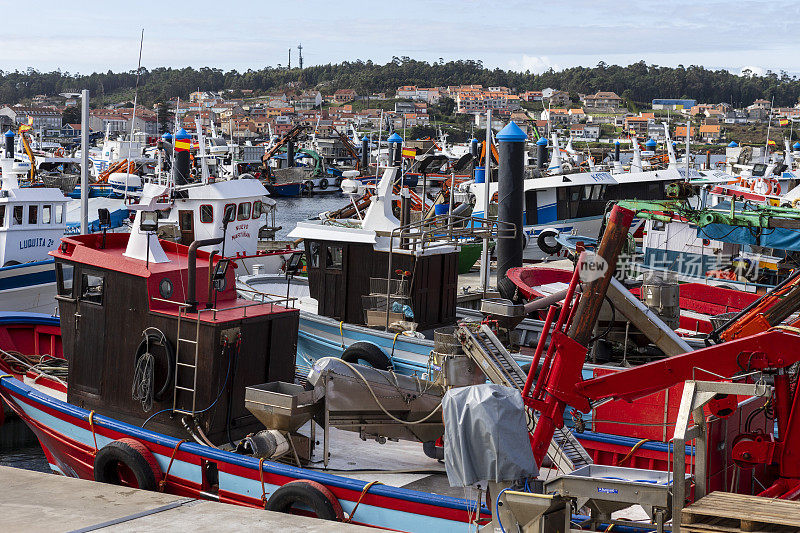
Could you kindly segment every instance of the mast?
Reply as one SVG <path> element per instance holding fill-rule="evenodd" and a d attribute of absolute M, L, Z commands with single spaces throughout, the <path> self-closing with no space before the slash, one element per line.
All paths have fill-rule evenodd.
<path fill-rule="evenodd" d="M 768 127 L 766 139 L 765 143 L 765 147 L 764 164 L 768 163 L 769 151 L 769 142 L 770 136 L 771 120 L 772 108 L 774 104 L 774 95 L 772 101 L 768 114 Z"/>
<path fill-rule="evenodd" d="M 136 75 L 136 82 L 134 100 L 133 113 L 131 121 L 131 131 L 128 146 L 128 158 L 130 158 L 131 148 L 131 144 L 133 140 L 133 135 L 135 123 L 137 105 L 138 101 L 138 90 L 141 65 L 142 52 L 143 42 L 144 28 L 142 28 L 140 41 L 140 45 Z"/>
<path fill-rule="evenodd" d="M 688 182 L 690 178 L 690 156 L 691 158 L 690 149 L 690 135 L 691 119 L 687 120 L 686 143 L 686 172 L 685 181 Z"/>

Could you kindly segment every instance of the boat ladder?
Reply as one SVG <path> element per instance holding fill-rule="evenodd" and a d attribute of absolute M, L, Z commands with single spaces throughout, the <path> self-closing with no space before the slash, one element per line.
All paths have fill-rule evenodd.
<path fill-rule="evenodd" d="M 497 384 L 515 388 L 521 393 L 524 387 L 527 376 L 514 359 L 487 325 L 482 324 L 479 330 L 474 331 L 464 326 L 460 327 L 459 335 L 465 354 L 475 362 L 491 382 Z M 593 464 L 592 459 L 568 427 L 556 428 L 547 454 L 557 469 L 562 472 L 567 473 L 586 465 Z M 538 416 L 535 412 L 525 409 L 533 418 L 534 424 L 538 422 Z"/>
<path fill-rule="evenodd" d="M 194 328 L 191 327 L 191 319 L 185 314 L 185 308 L 181 307 L 178 314 L 177 335 L 175 359 L 173 405 L 172 412 L 194 416 L 196 412 L 197 369 L 199 357 L 199 347 L 200 313 L 198 312 L 195 320 L 196 324 Z M 178 407 L 178 397 L 181 392 L 186 393 L 191 396 L 191 410 Z M 194 358 L 193 362 L 183 361 L 182 356 L 183 350 L 181 349 L 184 344 L 193 346 Z M 186 329 L 195 331 L 194 339 L 182 337 L 182 325 Z M 182 380 L 181 376 L 191 381 L 191 385 Z M 181 369 L 189 369 L 183 373 Z"/>

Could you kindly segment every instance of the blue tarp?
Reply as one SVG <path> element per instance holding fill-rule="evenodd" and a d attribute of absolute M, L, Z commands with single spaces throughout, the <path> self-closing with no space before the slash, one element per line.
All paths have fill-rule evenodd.
<path fill-rule="evenodd" d="M 750 228 L 714 223 L 698 228 L 697 237 L 738 244 L 746 244 L 791 251 L 800 251 L 800 230 L 778 228 L 772 229 Z"/>

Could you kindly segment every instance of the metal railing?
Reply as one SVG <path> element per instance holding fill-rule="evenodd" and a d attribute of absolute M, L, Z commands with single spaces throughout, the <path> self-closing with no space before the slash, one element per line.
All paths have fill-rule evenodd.
<path fill-rule="evenodd" d="M 216 320 L 218 312 L 230 311 L 239 309 L 243 309 L 243 318 L 247 318 L 247 308 L 265 305 L 270 305 L 270 312 L 274 312 L 274 306 L 279 305 L 288 309 L 291 302 L 291 308 L 294 308 L 294 303 L 298 298 L 293 298 L 281 297 L 275 300 L 265 301 L 264 297 L 272 297 L 272 295 L 244 289 L 236 289 L 255 293 L 261 297 L 261 301 L 250 300 L 251 303 L 219 308 L 198 308 L 196 312 L 197 318 L 199 321 L 201 313 L 208 312 L 212 312 L 212 320 Z M 177 306 L 180 310 L 184 308 L 191 307 L 191 304 L 161 298 L 153 297 L 152 300 L 166 303 Z"/>
<path fill-rule="evenodd" d="M 393 255 L 395 251 L 395 240 L 398 239 L 400 250 L 410 252 L 415 255 L 434 248 L 449 247 L 456 246 L 468 240 L 481 240 L 511 238 L 517 238 L 517 229 L 515 224 L 496 220 L 476 217 L 456 216 L 449 213 L 414 222 L 401 226 L 390 231 L 376 231 L 376 235 L 389 238 L 389 253 L 386 284 L 386 291 L 387 299 L 391 294 Z M 388 331 L 390 306 L 387 306 L 385 330 Z"/>

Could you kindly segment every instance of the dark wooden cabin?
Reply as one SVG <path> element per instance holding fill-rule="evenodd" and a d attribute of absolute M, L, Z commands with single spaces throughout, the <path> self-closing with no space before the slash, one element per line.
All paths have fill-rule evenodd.
<path fill-rule="evenodd" d="M 389 251 L 375 250 L 373 244 L 305 239 L 305 248 L 310 295 L 318 301 L 318 311 L 320 315 L 355 324 L 366 324 L 362 297 L 370 294 L 370 278 L 386 278 L 388 271 Z M 437 253 L 415 254 L 408 250 L 393 250 L 392 255 L 392 279 L 402 279 L 394 271 L 399 270 L 411 273 L 406 279 L 409 287 L 409 295 L 418 331 L 422 331 L 454 323 L 456 318 L 458 252 Z"/>
<path fill-rule="evenodd" d="M 173 411 L 175 385 L 193 388 L 194 368 L 180 365 L 170 380 L 167 351 L 162 343 L 152 343 L 149 348 L 154 357 L 153 391 L 165 390 L 148 411 L 131 395 L 138 348 L 149 332 L 157 339 L 163 335 L 173 350 L 177 351 L 179 310 L 189 297 L 188 284 L 190 267 L 187 247 L 165 241 L 160 244 L 171 261 L 164 263 L 149 263 L 124 256 L 128 234 L 68 236 L 51 255 L 55 256 L 58 287 L 58 297 L 64 352 L 69 363 L 68 384 L 68 402 L 138 426 L 153 415 L 164 410 L 147 423 L 147 428 L 184 438 L 188 436 L 181 419 L 193 416 Z M 237 298 L 232 264 L 215 289 L 209 290 L 209 254 L 198 250 L 196 262 L 196 296 L 200 318 L 199 327 L 195 406 L 192 410 L 192 392 L 177 389 L 176 409 L 192 412 L 202 431 L 215 444 L 236 440 L 249 433 L 263 428 L 244 406 L 245 387 L 272 381 L 294 381 L 299 311 L 274 304 L 260 304 Z M 194 364 L 198 313 L 184 311 L 181 324 L 179 361 Z M 203 311 L 211 306 L 219 311 Z"/>

